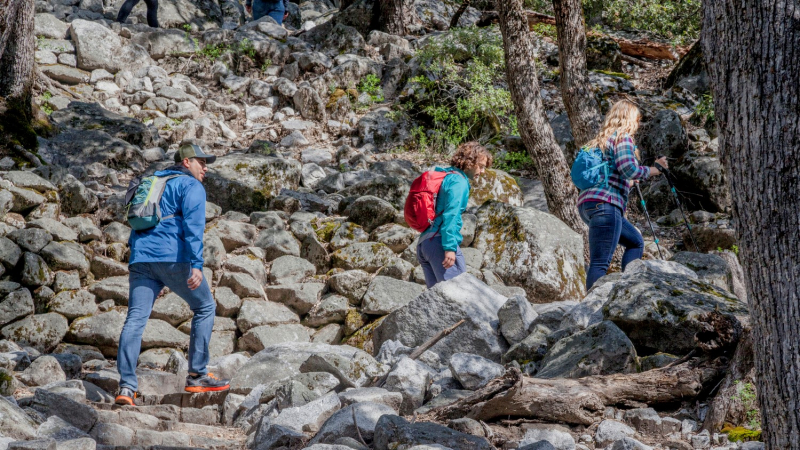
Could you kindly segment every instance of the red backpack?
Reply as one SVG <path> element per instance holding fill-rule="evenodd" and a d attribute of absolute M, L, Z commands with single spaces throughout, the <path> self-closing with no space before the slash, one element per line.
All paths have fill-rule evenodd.
<path fill-rule="evenodd" d="M 443 172 L 432 170 L 424 173 L 414 180 L 410 188 L 409 194 L 406 200 L 404 208 L 404 217 L 407 224 L 413 229 L 422 232 L 432 225 L 437 216 L 435 210 L 436 200 L 437 196 L 445 177 L 450 174 L 455 174 L 455 171 Z"/>

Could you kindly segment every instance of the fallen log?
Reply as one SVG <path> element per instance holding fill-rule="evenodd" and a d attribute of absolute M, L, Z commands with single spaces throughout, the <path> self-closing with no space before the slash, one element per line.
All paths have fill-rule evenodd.
<path fill-rule="evenodd" d="M 637 407 L 643 404 L 652 405 L 672 403 L 695 398 L 723 376 L 727 367 L 727 358 L 720 357 L 712 359 L 695 358 L 678 365 L 634 374 L 620 374 L 593 376 L 577 379 L 540 379 L 523 376 L 519 370 L 512 369 L 472 395 L 450 405 L 437 408 L 427 413 L 422 419 L 441 422 L 454 418 L 466 416 L 473 419 L 486 421 L 500 417 L 521 417 L 549 421 L 557 421 L 571 424 L 590 425 L 600 421 L 607 406 L 620 406 Z"/>

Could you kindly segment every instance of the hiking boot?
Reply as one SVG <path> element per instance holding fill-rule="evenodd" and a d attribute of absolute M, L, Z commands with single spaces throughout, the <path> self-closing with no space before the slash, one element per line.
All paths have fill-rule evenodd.
<path fill-rule="evenodd" d="M 121 388 L 118 394 L 115 399 L 115 403 L 119 405 L 125 405 L 134 406 L 134 399 L 140 395 L 136 392 L 129 388 Z"/>
<path fill-rule="evenodd" d="M 220 379 L 216 377 L 211 373 L 194 377 L 190 375 L 186 377 L 186 384 L 185 391 L 195 393 L 217 391 L 224 391 L 230 389 L 229 380 Z"/>

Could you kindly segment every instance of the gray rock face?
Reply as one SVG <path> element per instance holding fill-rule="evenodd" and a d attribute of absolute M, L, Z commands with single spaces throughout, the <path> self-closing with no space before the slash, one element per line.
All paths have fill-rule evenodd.
<path fill-rule="evenodd" d="M 73 426 L 84 432 L 88 432 L 98 420 L 98 413 L 90 406 L 80 403 L 58 394 L 50 392 L 44 389 L 37 389 L 34 398 L 33 407 L 47 416 L 45 417 L 57 416 Z"/>
<path fill-rule="evenodd" d="M 173 292 L 161 297 L 155 300 L 150 317 L 153 319 L 159 319 L 165 321 L 174 327 L 192 318 L 193 314 L 187 302 Z"/>
<path fill-rule="evenodd" d="M 240 393 L 247 394 L 257 385 L 290 379 L 296 377 L 301 371 L 301 367 L 313 356 L 319 357 L 338 367 L 342 374 L 357 385 L 362 385 L 372 377 L 382 374 L 383 369 L 371 356 L 361 350 L 345 345 L 331 345 L 316 343 L 284 343 L 270 346 L 253 356 L 245 365 L 240 368 L 231 380 L 231 389 L 233 393 Z"/>
<path fill-rule="evenodd" d="M 76 241 L 78 237 L 77 233 L 65 225 L 53 219 L 45 218 L 42 218 L 30 221 L 27 225 L 34 228 L 40 228 L 50 233 L 55 240 L 62 241 Z"/>
<path fill-rule="evenodd" d="M 400 414 L 410 414 L 416 409 L 422 406 L 429 383 L 435 373 L 432 369 L 419 362 L 403 356 L 395 365 L 388 375 L 384 387 L 388 390 L 394 392 L 398 392 L 402 395 L 403 399 L 400 409 Z"/>
<path fill-rule="evenodd" d="M 504 203 L 513 207 L 519 207 L 523 206 L 523 198 L 522 191 L 515 179 L 505 172 L 494 169 L 487 169 L 485 173 L 472 182 L 473 186 L 468 204 L 468 206 L 481 206 L 487 201 L 493 200 Z"/>
<path fill-rule="evenodd" d="M 114 74 L 122 68 L 120 57 L 122 43 L 118 35 L 106 27 L 94 22 L 79 19 L 72 22 L 70 29 L 70 35 L 76 48 L 78 67 L 85 70 L 104 69 Z"/>
<path fill-rule="evenodd" d="M 276 344 L 300 342 L 309 342 L 310 338 L 308 330 L 303 325 L 297 324 L 280 324 L 278 325 L 265 325 L 256 327 L 249 330 L 239 339 L 238 344 L 239 349 L 254 352 L 259 352 L 265 348 Z"/>
<path fill-rule="evenodd" d="M 428 289 L 406 306 L 390 314 L 375 330 L 373 337 L 374 348 L 380 348 L 384 341 L 391 339 L 400 341 L 404 345 L 415 348 L 440 331 L 450 327 L 462 319 L 467 319 L 465 323 L 430 349 L 444 360 L 448 360 L 454 353 L 465 352 L 479 355 L 494 361 L 500 361 L 502 355 L 507 350 L 508 344 L 499 334 L 499 321 L 496 313 L 505 302 L 505 298 L 481 282 L 471 274 L 466 273 Z"/>
<path fill-rule="evenodd" d="M 329 281 L 331 289 L 347 297 L 352 305 L 359 305 L 371 282 L 371 275 L 361 270 L 352 270 L 337 273 L 331 276 Z"/>
<path fill-rule="evenodd" d="M 314 305 L 318 303 L 322 293 L 325 288 L 325 284 L 314 282 L 306 283 L 286 284 L 267 287 L 267 294 L 269 299 L 283 304 L 290 307 L 296 312 L 301 315 L 308 313 Z"/>
<path fill-rule="evenodd" d="M 613 322 L 605 321 L 598 324 L 591 326 L 585 330 L 560 340 L 553 346 L 542 361 L 540 370 L 536 376 L 541 378 L 579 378 L 591 375 L 603 375 L 617 373 L 632 373 L 636 371 L 636 351 L 628 338 Z"/>
<path fill-rule="evenodd" d="M 48 244 L 42 249 L 40 253 L 48 264 L 51 269 L 56 270 L 77 270 L 83 276 L 89 273 L 90 266 L 89 261 L 82 252 L 71 246 L 53 241 Z"/>
<path fill-rule="evenodd" d="M 727 262 L 718 255 L 692 252 L 677 252 L 670 260 L 682 264 L 695 272 L 700 280 L 713 285 L 719 288 L 730 292 L 734 292 L 733 279 L 732 271 Z"/>
<path fill-rule="evenodd" d="M 394 257 L 394 253 L 385 244 L 365 242 L 351 244 L 331 254 L 331 261 L 333 266 L 347 270 L 363 270 L 367 272 L 374 273 L 381 267 L 386 264 Z"/>
<path fill-rule="evenodd" d="M 340 393 L 339 398 L 343 406 L 367 402 L 382 404 L 388 406 L 395 411 L 399 411 L 403 400 L 402 394 L 395 392 L 391 392 L 383 388 L 369 387 L 364 388 L 352 388 Z"/>
<path fill-rule="evenodd" d="M 530 208 L 516 208 L 501 203 L 493 202 L 482 206 L 478 213 L 478 228 L 474 246 L 484 254 L 484 268 L 502 275 L 506 284 L 523 287 L 526 291 L 528 300 L 535 304 L 561 300 L 575 300 L 583 297 L 585 274 L 583 262 L 582 238 L 552 215 Z"/>
<path fill-rule="evenodd" d="M 25 413 L 26 412 L 14 402 L 0 395 L 0 429 L 2 429 L 4 435 L 12 438 L 21 440 L 32 439 L 36 437 L 37 423 Z"/>
<path fill-rule="evenodd" d="M 48 384 L 66 380 L 66 375 L 58 361 L 54 357 L 47 355 L 43 355 L 36 359 L 20 376 L 20 380 L 29 386 L 43 386 Z"/>
<path fill-rule="evenodd" d="M 603 308 L 604 319 L 613 321 L 620 329 L 624 331 L 640 351 L 653 352 L 659 351 L 674 354 L 685 354 L 695 347 L 694 336 L 702 327 L 699 316 L 715 311 L 736 316 L 742 316 L 748 314 L 746 305 L 727 292 L 709 284 L 679 275 L 639 272 L 624 274 L 611 291 L 609 300 Z"/>
<path fill-rule="evenodd" d="M 397 211 L 388 201 L 369 195 L 357 199 L 350 207 L 350 213 L 349 217 L 351 221 L 363 227 L 368 233 L 380 226 L 394 221 Z"/>
<path fill-rule="evenodd" d="M 303 323 L 310 327 L 318 327 L 333 323 L 340 323 L 344 322 L 349 306 L 348 299 L 342 296 L 333 294 L 323 298 L 321 302 L 314 306 L 308 313 Z"/>
<path fill-rule="evenodd" d="M 255 245 L 265 250 L 265 259 L 268 261 L 274 260 L 283 256 L 300 256 L 300 245 L 296 238 L 288 231 L 281 229 L 265 229 L 260 232 Z"/>
<path fill-rule="evenodd" d="M 726 173 L 719 157 L 712 154 L 689 151 L 683 157 L 680 163 L 670 170 L 676 177 L 676 185 L 681 186 L 681 190 L 691 195 L 686 196 L 690 199 L 698 199 L 697 204 L 692 206 L 698 207 L 711 212 L 724 212 L 729 211 L 732 205 L 732 198 L 726 183 Z"/>
<path fill-rule="evenodd" d="M 132 38 L 132 43 L 142 46 L 149 54 L 154 59 L 159 60 L 170 54 L 186 54 L 193 53 L 198 50 L 192 40 L 187 38 L 185 32 L 178 30 L 160 29 L 153 31 L 138 33 Z"/>
<path fill-rule="evenodd" d="M 558 450 L 576 450 L 576 445 L 574 439 L 565 428 L 557 425 L 537 425 L 528 429 L 519 445 L 520 447 L 542 441 L 547 441 Z"/>
<path fill-rule="evenodd" d="M 45 313 L 47 314 L 32 315 L 5 327 L 2 330 L 2 335 L 8 339 L 31 346 L 42 352 L 48 352 L 57 346 L 67 333 L 68 326 L 67 319 L 59 314 L 55 313 Z"/>
<path fill-rule="evenodd" d="M 228 220 L 217 220 L 207 228 L 207 233 L 217 235 L 224 245 L 227 252 L 231 252 L 241 247 L 252 246 L 258 233 L 258 229 L 254 225 Z"/>
<path fill-rule="evenodd" d="M 281 189 L 297 189 L 300 181 L 301 165 L 298 161 L 251 154 L 244 155 L 229 155 L 218 159 L 209 169 L 205 183 L 208 199 L 221 207 L 226 211 L 233 210 L 247 213 L 266 210 L 270 199 L 279 194 Z"/>
<path fill-rule="evenodd" d="M 0 263 L 1 261 L 6 268 L 14 268 L 22 255 L 22 250 L 11 240 L 5 237 L 0 237 Z"/>
<path fill-rule="evenodd" d="M 393 447 L 393 443 L 402 443 L 415 448 L 414 446 L 422 446 L 426 449 L 428 445 L 444 445 L 450 448 L 490 450 L 494 448 L 487 439 L 460 432 L 437 424 L 425 422 L 411 423 L 396 415 L 386 415 L 381 417 L 376 426 L 373 445 L 376 450 L 389 450 Z"/>
<path fill-rule="evenodd" d="M 343 408 L 334 414 L 325 422 L 316 435 L 308 444 L 312 446 L 316 444 L 331 444 L 337 439 L 343 437 L 349 437 L 357 439 L 360 433 L 364 440 L 371 441 L 375 433 L 377 424 L 380 418 L 385 415 L 394 415 L 398 413 L 387 405 L 368 402 L 364 402 L 351 405 Z M 355 424 L 352 416 L 355 411 Z"/>
<path fill-rule="evenodd" d="M 275 424 L 291 428 L 297 431 L 305 431 L 314 432 L 320 429 L 324 422 L 336 412 L 340 409 L 340 402 L 336 393 L 331 393 L 302 406 L 292 407 L 283 409 L 273 421 Z"/>
<path fill-rule="evenodd" d="M 49 232 L 45 230 L 37 228 L 28 228 L 14 231 L 7 236 L 9 238 L 22 248 L 30 252 L 37 253 L 49 243 L 53 238 Z"/>
<path fill-rule="evenodd" d="M 598 426 L 595 435 L 595 441 L 598 446 L 605 447 L 613 443 L 626 437 L 632 437 L 635 433 L 634 429 L 620 422 L 612 420 L 603 420 Z"/>
<path fill-rule="evenodd" d="M 304 279 L 312 276 L 316 273 L 316 269 L 313 264 L 296 256 L 286 255 L 278 258 L 273 261 L 269 276 L 269 280 L 274 283 L 283 284 L 288 284 L 300 282 Z"/>
<path fill-rule="evenodd" d="M 96 103 L 70 102 L 69 107 L 55 112 L 51 115 L 51 119 L 60 127 L 72 130 L 81 131 L 86 137 L 97 138 L 91 131 L 101 127 L 105 135 L 143 148 L 156 146 L 161 142 L 156 127 L 146 125 L 138 120 L 111 112 L 103 108 Z M 140 153 L 136 151 L 136 155 L 121 154 L 108 156 L 109 160 L 115 157 L 125 157 L 126 159 L 118 162 L 124 164 L 130 161 L 143 165 L 144 161 Z M 89 153 L 80 153 L 86 157 L 87 165 L 91 162 L 104 162 L 107 160 L 98 158 L 92 159 Z M 115 141 L 104 138 L 102 144 L 106 145 Z M 74 136 L 77 140 L 85 146 L 86 144 L 80 137 Z M 72 159 L 64 159 L 76 163 L 80 161 Z M 118 167 L 113 162 L 109 167 Z"/>
<path fill-rule="evenodd" d="M 405 202 L 410 186 L 409 181 L 404 178 L 385 176 L 380 176 L 362 181 L 339 192 L 342 197 L 371 195 L 387 201 L 396 208 L 400 209 L 404 207 Z"/>
<path fill-rule="evenodd" d="M 640 135 L 639 144 L 645 152 L 645 157 L 654 157 L 658 155 L 665 155 L 672 159 L 676 159 L 682 156 L 688 148 L 688 136 L 678 113 L 669 109 L 664 109 L 657 112 L 654 117 L 643 126 Z"/>
<path fill-rule="evenodd" d="M 500 330 L 508 342 L 512 345 L 520 342 L 528 336 L 531 325 L 538 315 L 528 301 L 522 297 L 514 297 L 509 299 L 497 312 L 500 323 Z"/>
<path fill-rule="evenodd" d="M 237 319 L 237 325 L 242 334 L 253 328 L 265 325 L 275 325 L 301 322 L 298 315 L 282 304 L 273 302 L 254 299 L 246 299 L 242 302 Z"/>
<path fill-rule="evenodd" d="M 27 252 L 23 255 L 23 267 L 20 280 L 23 285 L 34 287 L 51 285 L 53 281 L 53 273 L 41 257 L 35 253 Z"/>
<path fill-rule="evenodd" d="M 17 319 L 34 313 L 34 306 L 33 299 L 28 289 L 27 288 L 17 289 L 7 294 L 2 302 L 0 302 L 0 327 Z"/>
<path fill-rule="evenodd" d="M 253 442 L 254 448 L 265 449 L 290 448 L 296 446 L 301 445 L 306 436 L 302 432 L 296 431 L 292 428 L 284 427 L 279 425 L 266 423 L 262 422 L 262 424 L 257 431 Z"/>
<path fill-rule="evenodd" d="M 449 360 L 448 367 L 453 375 L 465 389 L 476 390 L 484 386 L 491 380 L 504 374 L 505 370 L 503 366 L 480 356 L 464 353 L 454 353 Z"/>
<path fill-rule="evenodd" d="M 403 307 L 414 299 L 425 290 L 424 286 L 414 283 L 383 276 L 377 276 L 371 282 L 363 298 L 362 307 L 362 311 L 368 314 L 385 315 Z"/>
<path fill-rule="evenodd" d="M 370 240 L 387 245 L 390 249 L 396 253 L 401 253 L 412 244 L 419 234 L 415 231 L 409 228 L 393 223 L 381 226 L 372 231 L 370 236 Z M 463 241 L 461 246 L 464 246 Z"/>
<path fill-rule="evenodd" d="M 126 276 L 115 277 L 107 278 L 91 285 L 88 290 L 99 298 L 102 299 L 110 299 L 121 305 L 127 305 L 129 292 L 129 278 Z"/>
<path fill-rule="evenodd" d="M 224 287 L 228 287 L 237 295 L 242 298 L 250 297 L 257 298 L 264 298 L 265 294 L 261 284 L 248 274 L 231 272 L 225 272 L 220 280 L 219 285 Z"/>

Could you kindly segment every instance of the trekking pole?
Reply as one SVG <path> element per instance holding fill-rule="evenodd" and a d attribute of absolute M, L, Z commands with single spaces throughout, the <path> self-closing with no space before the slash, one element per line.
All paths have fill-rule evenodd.
<path fill-rule="evenodd" d="M 683 219 L 686 226 L 688 230 L 693 244 L 696 251 L 699 253 L 699 248 L 697 245 L 690 225 L 685 214 L 683 206 L 680 200 L 673 182 L 671 172 L 657 163 L 655 163 L 655 167 L 664 174 L 674 198 L 680 210 Z"/>
<path fill-rule="evenodd" d="M 654 241 L 657 247 L 660 259 L 664 260 L 659 244 L 659 240 L 656 234 L 648 212 L 646 208 L 646 204 L 638 183 L 634 183 L 641 200 L 641 204 L 647 221 L 652 234 L 654 238 Z"/>

